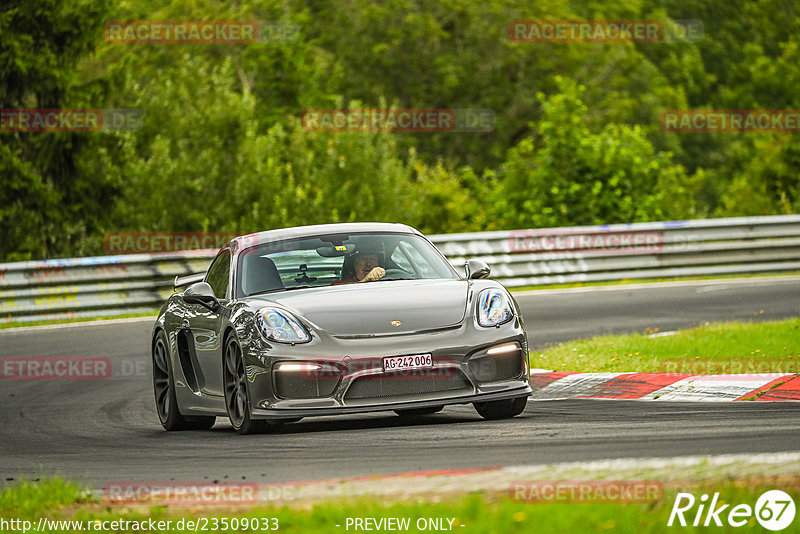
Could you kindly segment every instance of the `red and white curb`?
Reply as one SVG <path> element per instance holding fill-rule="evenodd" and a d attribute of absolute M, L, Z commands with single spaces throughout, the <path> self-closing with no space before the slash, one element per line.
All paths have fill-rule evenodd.
<path fill-rule="evenodd" d="M 800 401 L 800 375 L 779 373 L 712 375 L 698 375 L 675 373 L 581 373 L 548 371 L 533 369 L 531 373 L 532 400 L 559 400 L 584 398 L 680 401 L 730 401 L 745 400 L 768 401 Z"/>

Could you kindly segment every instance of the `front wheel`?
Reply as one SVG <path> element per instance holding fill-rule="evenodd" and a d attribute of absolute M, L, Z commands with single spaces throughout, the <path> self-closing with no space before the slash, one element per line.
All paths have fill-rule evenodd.
<path fill-rule="evenodd" d="M 166 335 L 160 330 L 153 344 L 152 353 L 153 375 L 153 382 L 156 408 L 160 422 L 167 431 L 200 429 L 205 430 L 211 428 L 217 419 L 213 416 L 185 416 L 181 414 L 178 405 L 174 382 L 173 370 L 167 346 Z"/>
<path fill-rule="evenodd" d="M 249 434 L 266 432 L 269 422 L 265 420 L 252 420 L 250 412 L 250 406 L 246 384 L 247 381 L 242 353 L 239 345 L 234 336 L 230 336 L 226 342 L 224 356 L 224 379 L 226 408 L 231 425 L 238 434 Z"/>
<path fill-rule="evenodd" d="M 515 417 L 523 412 L 526 406 L 528 396 L 524 396 L 511 399 L 506 399 L 497 401 L 481 402 L 473 403 L 474 408 L 484 419 L 493 420 Z"/>

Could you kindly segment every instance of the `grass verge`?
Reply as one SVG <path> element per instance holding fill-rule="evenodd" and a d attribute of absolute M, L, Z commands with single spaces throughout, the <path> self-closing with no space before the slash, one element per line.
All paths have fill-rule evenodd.
<path fill-rule="evenodd" d="M 430 495 L 423 500 L 409 499 L 392 500 L 360 498 L 245 507 L 216 510 L 212 507 L 183 508 L 163 506 L 111 506 L 88 497 L 79 487 L 57 479 L 36 484 L 28 483 L 6 489 L 0 495 L 0 518 L 27 520 L 35 527 L 39 519 L 80 521 L 84 531 L 88 530 L 87 523 L 110 521 L 173 521 L 166 530 L 175 532 L 196 531 L 185 524 L 188 520 L 198 521 L 210 531 L 217 521 L 215 530 L 264 531 L 261 525 L 279 526 L 277 531 L 299 533 L 338 533 L 355 531 L 352 525 L 347 529 L 348 518 L 408 519 L 408 532 L 418 532 L 417 520 L 432 518 L 448 528 L 452 519 L 452 531 L 465 533 L 550 532 L 612 532 L 627 533 L 675 531 L 667 525 L 678 491 L 692 493 L 700 503 L 700 495 L 719 493 L 719 504 L 729 503 L 728 512 L 734 505 L 745 504 L 754 509 L 759 496 L 769 490 L 779 489 L 788 493 L 796 503 L 800 497 L 800 476 L 672 482 L 666 485 L 661 500 L 644 503 L 605 503 L 588 501 L 571 503 L 520 502 L 508 494 L 472 493 L 446 497 Z M 258 528 L 242 528 L 242 521 L 236 521 L 238 528 L 223 528 L 222 517 L 232 527 L 234 518 L 258 518 Z M 697 508 L 697 504 L 685 515 L 690 527 L 676 528 L 682 532 L 706 532 L 708 527 L 691 527 Z M 752 515 L 737 532 L 765 532 L 763 528 Z M 79 528 L 72 524 L 39 532 L 79 532 Z M 128 532 L 136 529 L 128 526 L 104 531 Z M 723 522 L 727 520 L 727 511 L 719 516 Z M 196 530 L 205 531 L 202 525 Z"/>
<path fill-rule="evenodd" d="M 800 373 L 800 318 L 780 321 L 751 323 L 732 322 L 717 323 L 672 333 L 658 332 L 657 328 L 641 334 L 599 336 L 591 339 L 569 342 L 529 353 L 531 368 L 585 372 L 659 372 L 703 374 L 762 373 L 772 372 L 787 373 Z"/>

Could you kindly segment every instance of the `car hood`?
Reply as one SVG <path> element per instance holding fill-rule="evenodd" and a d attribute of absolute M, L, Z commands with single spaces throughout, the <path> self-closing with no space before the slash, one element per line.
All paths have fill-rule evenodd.
<path fill-rule="evenodd" d="M 356 283 L 270 294 L 258 299 L 272 302 L 288 309 L 316 327 L 336 336 L 358 336 L 392 334 L 447 327 L 460 324 L 464 320 L 469 283 L 464 280 L 417 280 L 413 281 L 387 281 L 360 284 Z"/>

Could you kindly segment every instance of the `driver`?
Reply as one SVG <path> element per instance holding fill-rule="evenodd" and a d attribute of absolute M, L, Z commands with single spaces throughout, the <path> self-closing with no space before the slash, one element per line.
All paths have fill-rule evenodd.
<path fill-rule="evenodd" d="M 357 254 L 353 261 L 355 272 L 355 279 L 359 282 L 377 281 L 384 277 L 386 273 L 385 269 L 379 265 L 378 256 L 379 255 L 367 253 L 365 254 Z"/>
<path fill-rule="evenodd" d="M 345 267 L 342 273 L 342 279 L 333 283 L 338 284 L 356 282 L 368 282 L 380 280 L 386 275 L 385 269 L 380 265 L 383 254 L 372 250 L 357 250 L 347 256 L 344 263 Z"/>

